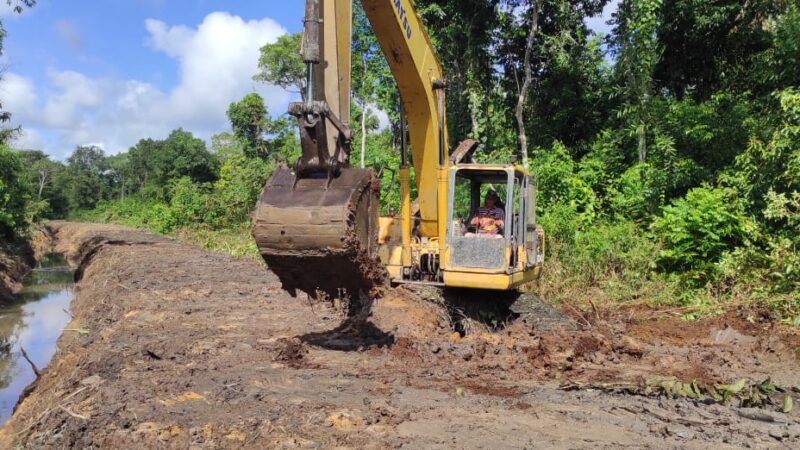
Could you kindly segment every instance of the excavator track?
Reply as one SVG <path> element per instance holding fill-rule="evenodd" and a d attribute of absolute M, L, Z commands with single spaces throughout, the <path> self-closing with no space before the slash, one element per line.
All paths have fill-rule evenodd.
<path fill-rule="evenodd" d="M 387 273 L 376 257 L 379 198 L 379 179 L 372 169 L 344 168 L 338 176 L 330 178 L 297 178 L 289 168 L 280 168 L 273 176 L 263 190 L 253 218 L 253 234 L 260 252 L 270 270 L 278 276 L 285 290 L 295 297 L 298 290 L 316 298 L 321 293 L 331 296 L 340 296 L 344 293 L 353 297 L 361 292 L 368 293 L 374 287 L 384 282 Z"/>

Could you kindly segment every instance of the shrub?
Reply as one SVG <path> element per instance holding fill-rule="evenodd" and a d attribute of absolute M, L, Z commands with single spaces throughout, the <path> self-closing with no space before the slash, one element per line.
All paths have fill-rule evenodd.
<path fill-rule="evenodd" d="M 191 179 L 187 177 L 183 177 L 175 184 L 170 202 L 170 208 L 172 216 L 178 226 L 182 226 L 197 223 L 202 221 L 209 208 L 209 196 L 203 186 L 193 183 Z"/>
<path fill-rule="evenodd" d="M 559 203 L 550 205 L 543 214 L 539 216 L 539 223 L 544 229 L 549 241 L 550 237 L 564 244 L 569 244 L 573 242 L 576 234 L 581 227 L 582 222 L 580 215 L 572 204 Z"/>
<path fill-rule="evenodd" d="M 273 171 L 273 166 L 260 159 L 246 157 L 242 155 L 234 155 L 224 161 L 220 171 L 220 177 L 213 187 L 213 192 L 210 201 L 212 206 L 204 218 L 205 221 L 215 227 L 220 228 L 236 226 L 248 220 L 249 215 L 255 207 L 259 195 Z"/>
<path fill-rule="evenodd" d="M 532 171 L 537 182 L 538 198 L 537 206 L 541 223 L 547 232 L 561 241 L 571 242 L 576 231 L 590 225 L 595 219 L 597 205 L 598 201 L 590 185 L 576 174 L 577 168 L 568 151 L 562 144 L 556 142 L 551 149 L 537 151 L 536 156 L 531 163 Z"/>
<path fill-rule="evenodd" d="M 146 210 L 144 217 L 144 226 L 159 233 L 167 233 L 175 229 L 178 224 L 178 222 L 169 206 L 165 204 L 156 203 Z"/>
<path fill-rule="evenodd" d="M 664 270 L 672 272 L 687 272 L 687 278 L 700 282 L 707 281 L 716 271 L 716 264 L 726 252 L 743 243 L 749 225 L 742 206 L 731 190 L 703 187 L 690 190 L 684 198 L 676 200 L 669 206 L 663 207 L 663 216 L 655 220 L 652 226 L 653 233 L 664 245 L 658 256 L 658 266 Z"/>
<path fill-rule="evenodd" d="M 658 245 L 647 237 L 634 222 L 623 222 L 609 224 L 601 223 L 577 234 L 574 242 L 567 254 L 562 254 L 562 259 L 567 267 L 580 276 L 590 285 L 596 284 L 600 279 L 611 278 L 636 284 L 646 278 L 655 265 L 655 259 L 658 252 Z"/>
<path fill-rule="evenodd" d="M 650 168 L 649 164 L 638 164 L 625 171 L 608 192 L 608 202 L 610 210 L 613 214 L 622 218 L 634 221 L 641 224 L 645 222 L 653 212 L 655 206 L 659 204 L 660 198 L 659 193 L 649 188 L 647 181 Z"/>

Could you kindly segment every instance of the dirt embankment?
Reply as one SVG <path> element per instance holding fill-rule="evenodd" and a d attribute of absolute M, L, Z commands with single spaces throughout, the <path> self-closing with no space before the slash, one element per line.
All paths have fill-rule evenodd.
<path fill-rule="evenodd" d="M 0 240 L 0 301 L 8 300 L 16 292 L 22 288 L 22 280 L 29 271 L 35 262 L 34 255 L 34 250 L 29 243 L 21 239 L 11 242 Z"/>
<path fill-rule="evenodd" d="M 596 389 L 569 391 L 559 387 L 605 384 L 643 385 L 670 377 L 710 385 L 743 378 L 755 382 L 770 377 L 782 386 L 800 386 L 799 337 L 746 311 L 701 322 L 640 320 L 635 312 L 573 314 L 578 331 L 543 333 L 516 321 L 497 332 L 474 332 L 463 338 L 448 327 L 452 314 L 404 289 L 391 290 L 355 320 L 345 320 L 340 307 L 288 297 L 275 277 L 256 261 L 208 253 L 194 247 L 120 226 L 53 223 L 57 246 L 78 268 L 79 281 L 72 311 L 75 319 L 61 338 L 55 358 L 0 435 L 0 447 L 68 448 L 228 448 L 341 447 L 360 448 L 633 447 L 637 448 L 776 447 L 800 447 L 800 417 L 796 410 L 783 415 L 778 404 L 759 410 L 722 405 L 707 398 L 687 399 L 604 393 Z"/>

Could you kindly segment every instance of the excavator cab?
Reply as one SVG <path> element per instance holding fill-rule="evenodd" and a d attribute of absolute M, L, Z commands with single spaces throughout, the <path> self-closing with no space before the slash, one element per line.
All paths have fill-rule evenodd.
<path fill-rule="evenodd" d="M 508 290 L 530 281 L 538 275 L 543 257 L 543 237 L 536 223 L 535 189 L 529 175 L 521 166 L 512 165 L 458 164 L 450 168 L 449 185 L 449 206 L 447 214 L 448 237 L 446 241 L 447 255 L 443 262 L 443 281 L 446 286 Z M 494 213 L 490 217 L 489 222 L 495 222 L 498 216 L 503 219 L 487 228 L 480 224 L 487 211 L 486 197 L 496 193 L 498 199 L 492 204 Z"/>
<path fill-rule="evenodd" d="M 446 210 L 441 211 L 441 220 L 446 222 L 446 236 L 431 239 L 420 235 L 418 231 L 418 218 L 411 218 L 410 242 L 403 248 L 402 239 L 404 221 L 402 217 L 381 217 L 380 222 L 379 255 L 394 284 L 423 284 L 462 288 L 510 290 L 537 279 L 541 271 L 544 252 L 544 238 L 542 229 L 536 224 L 536 193 L 534 184 L 524 167 L 514 164 L 453 164 L 448 170 L 448 202 Z M 493 217 L 503 219 L 491 232 L 480 225 L 481 213 L 486 213 L 485 199 L 490 191 L 499 197 L 493 205 Z"/>

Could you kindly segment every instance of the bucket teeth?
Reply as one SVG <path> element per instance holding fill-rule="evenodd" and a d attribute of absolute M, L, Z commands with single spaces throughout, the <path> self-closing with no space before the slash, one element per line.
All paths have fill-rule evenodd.
<path fill-rule="evenodd" d="M 351 297 L 361 291 L 368 292 L 374 286 L 383 282 L 386 273 L 376 256 L 379 198 L 378 178 L 372 169 L 343 169 L 338 177 L 330 180 L 326 178 L 298 178 L 288 169 L 282 168 L 276 172 L 263 190 L 253 218 L 253 234 L 260 252 L 271 271 L 278 276 L 284 288 L 294 297 L 299 290 L 315 298 L 321 292 L 331 296 L 341 295 L 344 289 Z"/>

